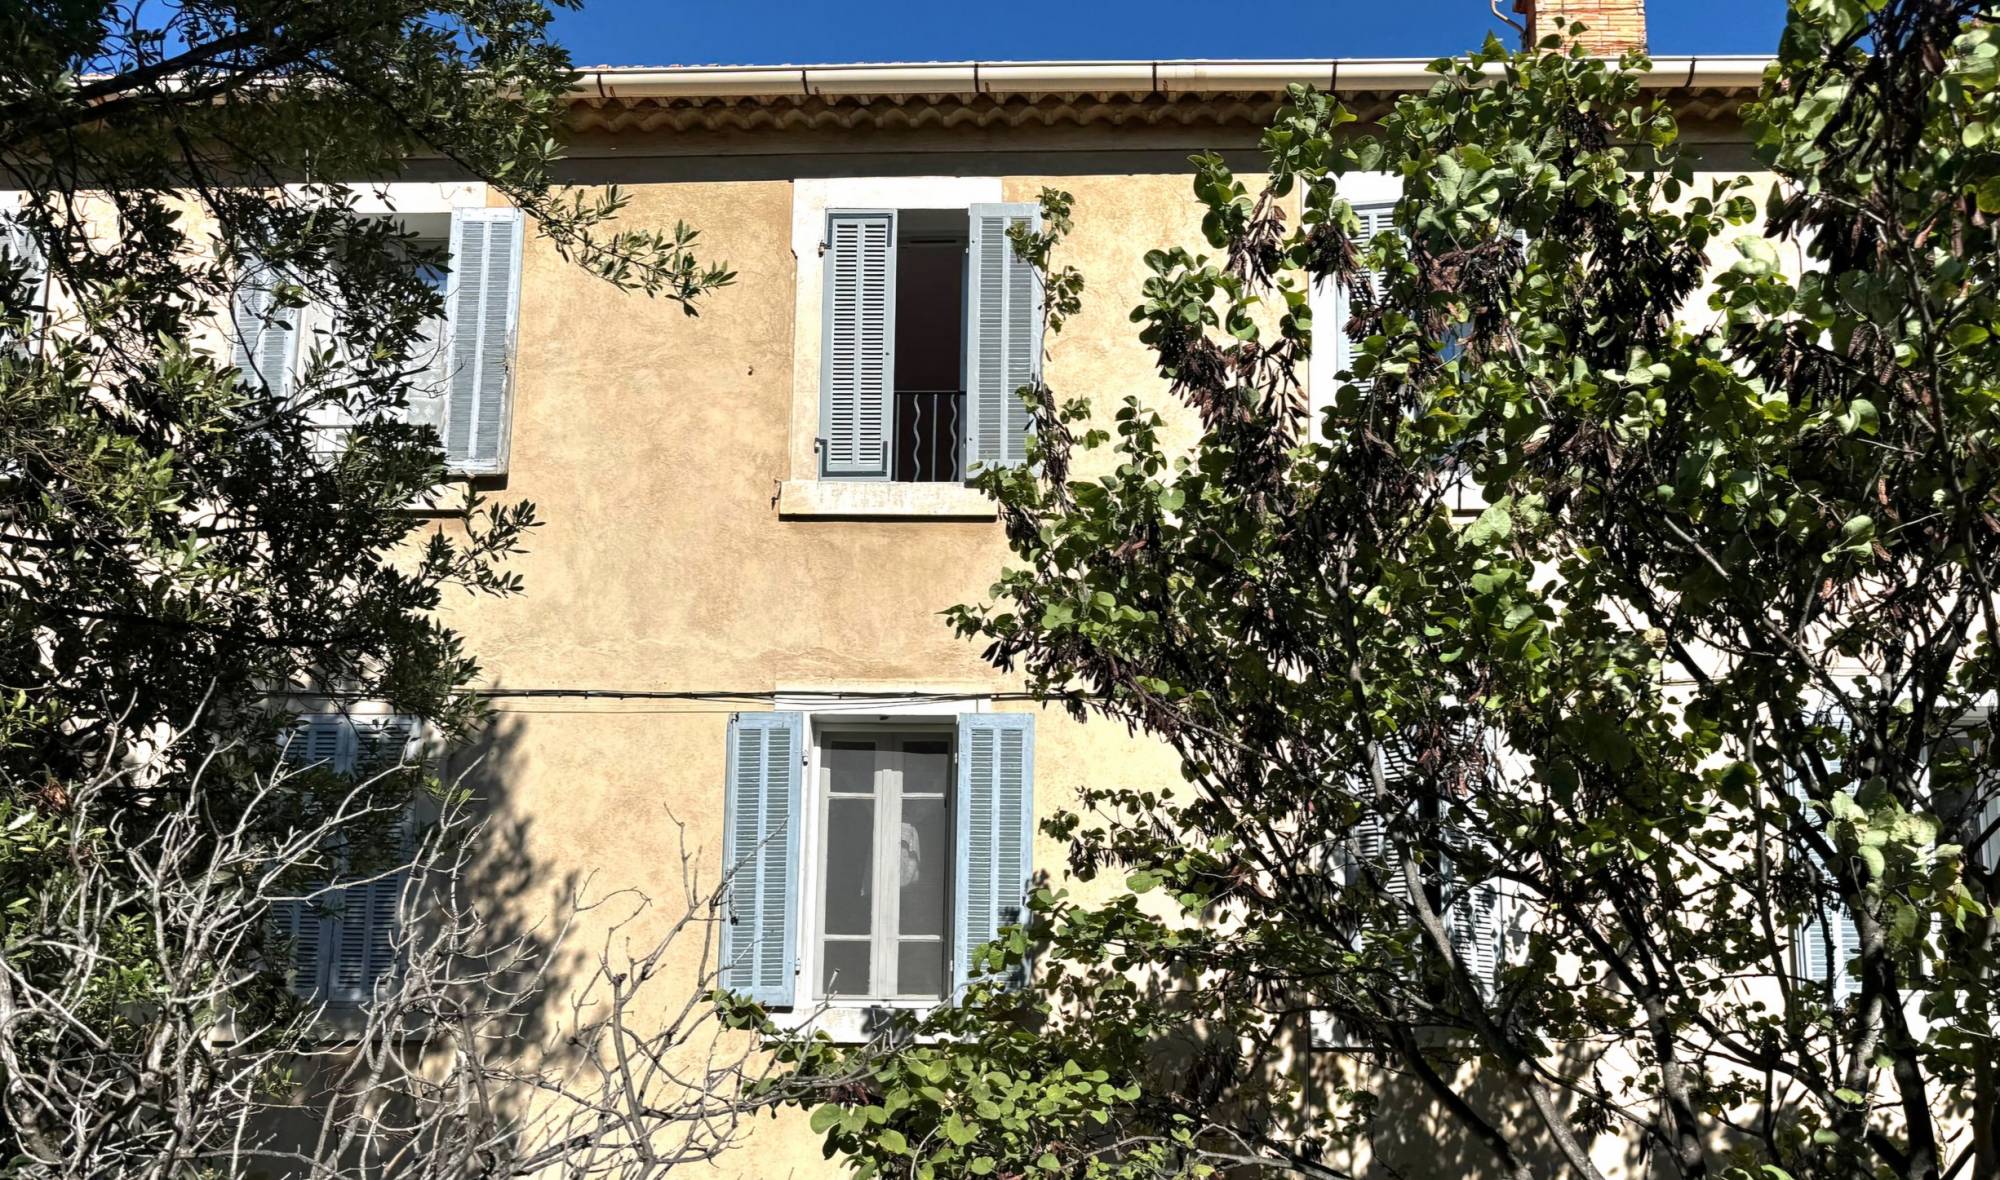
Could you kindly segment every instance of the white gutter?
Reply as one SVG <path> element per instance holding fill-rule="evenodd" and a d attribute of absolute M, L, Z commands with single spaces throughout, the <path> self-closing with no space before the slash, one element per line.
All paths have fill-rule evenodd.
<path fill-rule="evenodd" d="M 1069 92 L 1118 92 L 1136 94 L 1203 92 L 1276 92 L 1297 81 L 1335 92 L 1425 90 L 1437 77 L 1428 70 L 1431 59 L 1307 59 L 1262 61 L 1236 60 L 897 63 L 776 66 L 605 67 L 583 71 L 574 98 L 738 97 L 836 95 L 997 94 Z M 1771 58 L 1760 56 L 1658 57 L 1640 85 L 1657 89 L 1756 89 Z"/>

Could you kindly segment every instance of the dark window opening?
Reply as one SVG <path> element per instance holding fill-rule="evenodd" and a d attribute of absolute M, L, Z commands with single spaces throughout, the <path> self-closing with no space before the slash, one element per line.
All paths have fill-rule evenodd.
<path fill-rule="evenodd" d="M 965 334 L 966 266 L 969 226 L 966 210 L 905 210 L 898 215 L 893 388 L 892 480 L 908 482 L 949 482 L 962 480 L 965 396 L 963 355 Z"/>

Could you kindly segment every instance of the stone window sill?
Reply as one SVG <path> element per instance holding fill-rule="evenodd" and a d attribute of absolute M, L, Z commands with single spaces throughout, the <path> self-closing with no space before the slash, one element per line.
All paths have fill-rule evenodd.
<path fill-rule="evenodd" d="M 824 1033 L 833 1043 L 845 1045 L 867 1044 L 882 1037 L 897 1018 L 911 1015 L 920 1021 L 938 1007 L 940 1002 L 928 1000 L 880 1000 L 840 1002 L 823 1001 L 813 1008 L 770 1013 L 773 1024 L 786 1032 L 811 1034 Z M 937 1037 L 919 1034 L 913 1041 L 920 1044 L 935 1043 Z"/>
<path fill-rule="evenodd" d="M 991 521 L 997 518 L 996 506 L 983 492 L 955 483 L 901 483 L 882 481 L 784 480 L 779 487 L 778 508 L 780 519 L 929 519 L 972 521 Z"/>

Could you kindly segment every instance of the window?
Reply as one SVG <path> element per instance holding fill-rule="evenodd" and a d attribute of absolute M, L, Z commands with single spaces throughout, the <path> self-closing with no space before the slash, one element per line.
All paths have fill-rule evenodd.
<path fill-rule="evenodd" d="M 299 996 L 340 1008 L 365 1003 L 394 968 L 400 908 L 408 877 L 407 871 L 367 872 L 364 882 L 342 886 L 341 877 L 356 858 L 345 848 L 328 849 L 334 876 L 302 883 L 298 899 L 273 903 L 271 916 L 274 929 L 286 941 L 291 957 L 289 983 Z M 391 716 L 361 717 L 327 714 L 307 717 L 282 738 L 284 760 L 299 768 L 323 768 L 358 781 L 410 763 L 416 726 L 412 718 Z M 386 854 L 400 858 L 408 846 L 410 824 L 406 816 L 389 833 L 398 846 Z"/>
<path fill-rule="evenodd" d="M 0 301 L 9 313 L 25 312 L 23 330 L 15 327 L 0 328 L 0 347 L 27 352 L 31 350 L 43 323 L 47 293 L 46 258 L 32 227 L 15 215 L 0 214 L 0 282 L 8 282 L 11 288 Z"/>
<path fill-rule="evenodd" d="M 1347 328 L 1354 309 L 1345 287 L 1333 277 L 1314 282 L 1309 292 L 1309 305 L 1315 330 L 1315 350 L 1307 366 L 1308 423 L 1306 437 L 1319 442 L 1326 412 L 1335 405 L 1343 381 L 1338 374 L 1351 372 L 1363 341 L 1352 338 Z M 1400 177 L 1382 173 L 1355 173 L 1339 178 L 1338 190 L 1350 203 L 1358 224 L 1356 246 L 1365 246 L 1380 234 L 1400 234 L 1394 218 L 1402 192 Z M 1468 469 L 1460 467 L 1446 492 L 1446 501 L 1455 513 L 1474 514 L 1486 508 L 1483 492 Z M 1461 354 L 1470 331 L 1470 323 L 1454 326 L 1438 344 L 1441 359 L 1448 362 Z M 1372 290 L 1381 294 L 1382 275 L 1370 269 L 1363 274 Z M 1372 381 L 1354 381 L 1357 388 L 1366 393 Z"/>
<path fill-rule="evenodd" d="M 1505 958 L 1507 912 L 1500 880 L 1490 879 L 1467 882 L 1463 869 L 1451 855 L 1420 866 L 1419 876 L 1427 901 L 1437 907 L 1453 951 L 1484 996 L 1492 999 Z M 1383 816 L 1367 811 L 1353 827 L 1354 856 L 1341 845 L 1328 850 L 1331 874 L 1345 887 L 1353 887 L 1369 876 L 1380 882 L 1399 922 L 1411 921 L 1403 862 Z M 1429 786 L 1409 783 L 1420 771 L 1407 748 L 1393 743 L 1382 746 L 1383 776 L 1391 797 L 1409 800 L 1403 813 L 1430 826 L 1437 824 L 1443 806 Z M 1314 1010 L 1307 1013 L 1309 1043 L 1321 1047 L 1339 1047 L 1350 1041 L 1346 1029 L 1330 1011 Z M 1442 832 L 1446 848 L 1468 848 L 1469 834 L 1453 825 Z M 1467 745 L 1486 742 L 1485 731 L 1468 725 L 1456 740 Z M 1372 775 L 1356 775 L 1349 789 L 1365 799 L 1372 788 Z"/>
<path fill-rule="evenodd" d="M 979 203 L 959 208 L 828 209 L 820 248 L 823 264 L 819 435 L 816 445 L 821 478 L 922 483 L 961 482 L 976 467 L 1024 462 L 1029 415 L 1016 391 L 1038 379 L 1041 349 L 1041 315 L 1038 277 L 1013 251 L 1009 228 L 1040 224 L 1033 204 Z"/>
<path fill-rule="evenodd" d="M 1495 880 L 1466 883 L 1461 869 L 1451 856 L 1442 856 L 1438 864 L 1421 866 L 1420 876 L 1433 904 L 1442 907 L 1441 917 L 1454 952 L 1481 988 L 1489 993 L 1496 982 L 1502 955 L 1502 923 L 1500 890 Z M 1355 828 L 1355 841 L 1362 863 L 1350 866 L 1349 880 L 1357 879 L 1364 867 L 1372 868 L 1383 881 L 1390 896 L 1403 903 L 1408 897 L 1400 858 L 1381 816 L 1365 815 Z M 1405 788 L 1398 785 L 1420 773 L 1406 749 L 1393 744 L 1383 746 L 1384 778 L 1392 797 L 1415 797 L 1432 815 L 1424 818 L 1435 824 L 1440 804 L 1423 788 Z M 1465 831 L 1455 825 L 1444 832 L 1447 847 L 1467 848 Z M 1476 738 L 1478 730 L 1467 731 Z"/>
<path fill-rule="evenodd" d="M 954 777 L 951 733 L 862 733 L 830 734 L 822 739 L 820 765 L 822 800 L 818 830 L 820 876 L 818 997 L 942 997 L 948 973 L 946 932 L 950 895 L 950 786 Z"/>
<path fill-rule="evenodd" d="M 1795 929 L 1793 945 L 1794 968 L 1802 981 L 1824 987 L 1830 984 L 1836 1000 L 1844 1000 L 1858 993 L 1860 985 L 1858 977 L 1848 966 L 1860 952 L 1858 927 L 1838 893 L 1829 866 L 1810 854 L 1804 867 L 1813 882 L 1810 912 Z M 1851 736 L 1851 726 L 1845 715 L 1829 710 L 1816 717 L 1814 723 Z M 1806 785 L 1788 776 L 1784 790 L 1802 801 L 1806 798 Z M 1840 776 L 1842 762 L 1830 757 L 1826 763 L 1829 776 Z M 1824 823 L 1824 816 L 1813 812 L 1813 823 Z"/>
<path fill-rule="evenodd" d="M 437 345 L 431 374 L 409 390 L 410 419 L 435 425 L 442 438 L 449 470 L 463 474 L 498 473 L 507 466 L 514 341 L 517 328 L 523 221 L 518 209 L 466 207 L 445 212 L 396 214 L 425 244 L 448 244 L 449 275 L 424 265 L 424 276 L 444 286 L 446 315 L 426 333 Z M 302 338 L 311 339 L 315 325 L 324 325 L 324 312 L 274 309 L 274 292 L 283 277 L 253 259 L 240 279 L 233 309 L 234 363 L 281 398 L 287 394 L 301 362 Z"/>
<path fill-rule="evenodd" d="M 1033 715 L 976 713 L 857 722 L 853 714 L 740 713 L 730 721 L 725 801 L 725 873 L 721 974 L 723 985 L 774 1008 L 909 1006 L 950 997 L 972 979 L 971 952 L 1023 918 L 1032 864 Z"/>
<path fill-rule="evenodd" d="M 1957 831 L 1941 838 L 1963 843 L 1970 863 L 1988 869 L 2000 863 L 2000 837 L 1990 836 L 2000 824 L 2000 789 L 1983 772 L 1983 743 L 1989 739 L 1987 715 L 1977 711 L 1959 722 L 1926 757 L 1926 772 L 1933 812 L 1957 819 Z M 1852 965 L 1861 952 L 1858 927 L 1847 904 L 1838 896 L 1829 868 L 1815 856 L 1805 866 L 1813 881 L 1812 909 L 1794 931 L 1793 964 L 1801 980 L 1825 988 L 1830 982 L 1835 1000 L 1846 1001 L 1861 992 L 1860 978 Z M 1846 717 L 1830 710 L 1815 720 L 1852 740 L 1852 726 Z M 1788 776 L 1784 789 L 1796 798 L 1805 799 L 1803 785 Z M 1837 778 L 1841 773 L 1841 760 L 1827 759 L 1828 773 Z M 1811 822 L 1822 826 L 1825 816 L 1814 811 Z M 1947 776 L 1954 785 L 1939 781 Z"/>

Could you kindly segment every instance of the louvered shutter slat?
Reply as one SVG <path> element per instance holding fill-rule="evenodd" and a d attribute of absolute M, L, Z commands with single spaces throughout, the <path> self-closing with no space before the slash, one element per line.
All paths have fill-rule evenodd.
<path fill-rule="evenodd" d="M 300 996 L 310 996 L 321 990 L 321 951 L 323 918 L 315 901 L 286 900 L 273 903 L 270 910 L 271 929 L 287 944 L 291 957 L 286 976 L 290 989 Z M 307 893 L 313 892 L 320 883 L 312 883 L 305 888 Z"/>
<path fill-rule="evenodd" d="M 335 1002 L 361 1004 L 375 995 L 379 985 L 394 972 L 400 905 L 410 876 L 401 863 L 407 860 L 411 842 L 407 816 L 393 826 L 388 836 L 397 867 L 377 878 L 347 887 L 341 903 L 339 956 L 332 995 Z M 415 725 L 407 718 L 391 717 L 355 723 L 352 774 L 363 780 L 387 773 L 407 763 Z M 368 877 L 381 869 L 378 858 Z"/>
<path fill-rule="evenodd" d="M 4 254 L 10 270 L 19 272 L 19 295 L 27 301 L 25 332 L 18 334 L 11 330 L 0 332 L 0 347 L 27 348 L 40 331 L 47 293 L 47 259 L 31 227 L 16 217 L 0 215 L 0 254 Z"/>
<path fill-rule="evenodd" d="M 1350 372 L 1358 354 L 1360 341 L 1349 336 L 1348 323 L 1354 311 L 1345 286 L 1336 285 L 1333 359 L 1335 372 Z M 1356 246 L 1364 248 L 1380 233 L 1395 232 L 1393 202 L 1375 205 L 1358 206 L 1354 209 L 1359 227 Z M 1383 277 L 1379 271 L 1368 269 L 1361 276 L 1372 295 L 1379 300 L 1383 291 Z"/>
<path fill-rule="evenodd" d="M 514 345 L 518 315 L 523 219 L 519 209 L 457 209 L 452 215 L 451 284 L 447 298 L 449 351 L 444 433 L 447 464 L 452 470 L 478 473 L 504 470 L 507 458 Z"/>
<path fill-rule="evenodd" d="M 1858 993 L 1861 984 L 1850 965 L 1860 951 L 1858 927 L 1845 903 L 1830 899 L 1818 913 L 1807 917 L 1795 932 L 1795 964 L 1802 978 L 1817 985 L 1832 980 L 1835 996 L 1844 999 Z M 1814 856 L 1810 865 L 1827 888 L 1831 890 L 1831 871 Z M 1784 785 L 1786 792 L 1803 802 L 1807 797 L 1802 783 L 1788 778 Z M 1845 718 L 1836 718 L 1833 724 L 1842 729 L 1850 728 Z M 1837 770 L 1839 762 L 1830 760 L 1829 771 Z"/>
<path fill-rule="evenodd" d="M 721 979 L 723 987 L 774 1008 L 793 1004 L 796 951 L 797 874 L 804 729 L 802 715 L 793 711 L 735 715 L 729 726 L 725 793 L 724 888 L 721 936 Z"/>
<path fill-rule="evenodd" d="M 1039 209 L 1032 203 L 973 204 L 970 209 L 968 341 L 967 454 L 974 463 L 992 467 L 1025 462 L 1025 442 L 1032 420 L 1017 391 L 1036 382 L 1041 366 L 1042 316 L 1039 280 L 1032 266 L 1017 255 L 1007 232 L 1011 226 L 1024 225 L 1031 231 L 1039 229 Z"/>
<path fill-rule="evenodd" d="M 290 392 L 296 333 L 297 312 L 276 307 L 275 292 L 280 277 L 260 260 L 250 259 L 237 279 L 232 311 L 234 353 L 232 362 L 247 378 L 261 382 L 275 398 L 285 398 Z"/>
<path fill-rule="evenodd" d="M 1408 896 L 1400 853 L 1392 841 L 1386 817 L 1369 809 L 1357 822 L 1354 833 L 1357 850 L 1363 863 L 1379 874 L 1386 892 L 1399 901 L 1407 900 Z M 1398 789 L 1415 770 L 1405 747 L 1395 740 L 1379 742 L 1375 748 L 1382 763 L 1382 781 L 1391 789 L 1386 806 L 1397 806 Z M 1356 787 L 1364 800 L 1371 799 L 1374 791 L 1372 776 L 1364 774 Z M 1372 808 L 1373 803 L 1363 805 Z"/>
<path fill-rule="evenodd" d="M 329 878 L 316 876 L 298 887 L 305 900 L 276 901 L 271 908 L 272 927 L 289 943 L 292 958 L 287 980 L 294 993 L 309 998 L 323 997 L 329 988 L 327 948 L 338 939 L 337 920 L 331 912 L 339 906 L 339 893 L 328 893 Z M 287 736 L 282 758 L 294 767 L 344 771 L 349 761 L 348 725 L 338 716 L 305 717 Z"/>
<path fill-rule="evenodd" d="M 354 724 L 355 744 L 352 772 L 361 778 L 378 775 L 407 763 L 410 742 L 414 734 L 414 725 L 409 718 L 387 717 Z"/>
<path fill-rule="evenodd" d="M 1389 839 L 1387 828 L 1381 816 L 1370 813 L 1358 820 L 1354 829 L 1354 839 L 1360 863 L 1356 867 L 1355 879 L 1359 880 L 1364 873 L 1371 872 L 1378 875 L 1387 894 L 1400 901 L 1408 898 L 1399 854 Z"/>
<path fill-rule="evenodd" d="M 822 470 L 825 475 L 853 479 L 881 479 L 889 476 L 888 440 L 893 410 L 894 297 L 896 221 L 894 211 L 836 211 L 829 213 L 826 245 L 822 361 Z"/>
<path fill-rule="evenodd" d="M 1029 714 L 964 714 L 959 717 L 958 791 L 954 801 L 958 875 L 953 952 L 955 993 L 974 978 L 971 962 L 972 950 L 994 939 L 1002 927 L 1023 923 L 1032 874 L 1034 717 Z M 1017 971 L 1010 982 L 1025 983 L 1025 971 Z"/>
<path fill-rule="evenodd" d="M 372 879 L 333 889 L 325 877 L 306 882 L 301 890 L 312 899 L 273 903 L 271 917 L 273 928 L 292 944 L 290 983 L 296 993 L 345 1007 L 365 1003 L 395 967 L 401 904 L 409 873 L 403 868 L 375 877 L 385 866 L 380 858 L 368 858 L 356 868 Z M 416 727 L 409 717 L 384 717 L 358 721 L 339 714 L 307 717 L 287 737 L 283 758 L 295 766 L 325 769 L 359 779 L 377 775 L 407 762 Z M 391 865 L 407 858 L 412 838 L 406 816 L 392 826 L 390 838 L 395 846 Z"/>
<path fill-rule="evenodd" d="M 1456 900 L 1445 918 L 1454 953 L 1480 988 L 1489 993 L 1495 984 L 1498 967 L 1501 935 L 1499 895 L 1494 883 L 1486 882 L 1467 888 Z"/>

